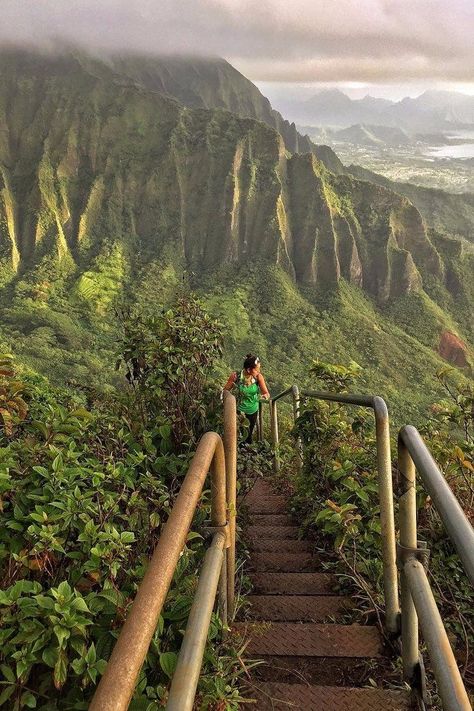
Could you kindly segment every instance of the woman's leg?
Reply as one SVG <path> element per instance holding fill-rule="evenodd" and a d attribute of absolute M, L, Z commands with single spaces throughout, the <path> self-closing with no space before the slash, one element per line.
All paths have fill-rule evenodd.
<path fill-rule="evenodd" d="M 257 420 L 258 415 L 258 411 L 252 414 L 246 414 L 246 417 L 249 422 L 249 426 L 247 438 L 245 439 L 245 443 L 247 444 L 251 444 L 252 442 L 252 437 L 253 433 Z"/>

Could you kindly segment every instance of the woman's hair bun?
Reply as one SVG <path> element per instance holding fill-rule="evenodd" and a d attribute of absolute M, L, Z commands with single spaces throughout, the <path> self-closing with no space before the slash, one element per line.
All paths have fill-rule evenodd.
<path fill-rule="evenodd" d="M 254 355 L 250 354 L 247 354 L 243 365 L 244 369 L 251 369 L 255 367 L 256 367 L 256 365 L 260 363 L 260 361 L 258 357 Z"/>

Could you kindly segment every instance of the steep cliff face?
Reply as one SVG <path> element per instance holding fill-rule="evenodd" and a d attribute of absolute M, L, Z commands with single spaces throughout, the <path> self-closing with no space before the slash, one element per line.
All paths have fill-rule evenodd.
<path fill-rule="evenodd" d="M 429 239 L 419 213 L 407 200 L 373 184 L 331 174 L 313 154 L 288 156 L 281 136 L 261 122 L 240 118 L 226 111 L 185 108 L 173 100 L 134 84 L 120 85 L 107 66 L 72 56 L 56 58 L 10 55 L 5 58 L 0 83 L 0 236 L 4 281 L 33 267 L 40 260 L 53 255 L 80 277 L 101 253 L 118 244 L 131 269 L 138 268 L 170 247 L 191 271 L 204 272 L 229 263 L 240 264 L 259 258 L 281 266 L 299 283 L 314 285 L 319 291 L 334 288 L 341 277 L 361 287 L 380 302 L 420 288 L 424 272 L 443 278 L 441 259 Z"/>
<path fill-rule="evenodd" d="M 209 59 L 129 56 L 109 57 L 100 61 L 81 56 L 82 64 L 94 72 L 122 84 L 130 82 L 137 86 L 173 97 L 185 106 L 196 108 L 217 108 L 226 109 L 241 117 L 254 118 L 267 124 L 281 134 L 287 150 L 301 153 L 312 152 L 332 172 L 339 175 L 346 174 L 375 183 L 406 197 L 415 205 L 429 226 L 448 233 L 462 235 L 472 241 L 474 237 L 474 197 L 469 193 L 456 195 L 407 183 L 396 182 L 355 165 L 346 168 L 332 149 L 327 146 L 314 144 L 309 138 L 298 132 L 294 124 L 287 121 L 275 110 L 254 84 L 224 60 L 216 58 Z"/>
<path fill-rule="evenodd" d="M 415 184 L 392 181 L 385 177 L 359 166 L 352 165 L 343 170 L 361 180 L 365 180 L 382 186 L 406 197 L 419 211 L 428 226 L 442 232 L 455 235 L 460 235 L 474 243 L 474 194 L 470 193 L 456 194 L 449 193 L 439 189 L 423 187 Z"/>

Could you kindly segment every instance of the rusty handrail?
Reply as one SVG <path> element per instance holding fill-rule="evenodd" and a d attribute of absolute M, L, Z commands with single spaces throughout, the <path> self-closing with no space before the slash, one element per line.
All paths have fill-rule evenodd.
<path fill-rule="evenodd" d="M 229 534 L 229 542 L 226 561 L 227 571 L 227 599 L 228 615 L 232 619 L 234 615 L 235 601 L 235 578 L 236 556 L 236 514 L 237 492 L 237 417 L 236 398 L 228 391 L 224 391 L 223 399 L 224 405 L 224 433 L 223 437 L 225 457 L 226 479 L 226 495 L 228 512 Z"/>
<path fill-rule="evenodd" d="M 234 458 L 230 452 L 226 452 L 221 438 L 216 432 L 208 432 L 201 438 L 172 510 L 162 532 L 134 601 L 90 705 L 89 711 L 126 711 L 132 698 L 139 672 L 145 658 L 170 586 L 180 555 L 184 547 L 208 472 L 211 471 L 211 525 L 213 532 L 225 535 L 225 547 L 234 547 L 233 560 L 235 566 L 235 501 L 229 503 L 226 494 L 235 492 L 235 482 L 225 481 L 235 476 Z M 224 405 L 224 442 L 227 450 L 236 445 L 235 398 L 228 392 Z M 220 567 L 221 581 L 219 589 L 221 615 L 226 613 L 229 581 L 221 576 L 227 567 L 225 556 Z M 233 535 L 227 521 L 227 512 L 233 508 Z M 202 662 L 202 656 L 195 655 L 193 661 L 199 672 Z M 229 467 L 226 478 L 226 463 Z"/>

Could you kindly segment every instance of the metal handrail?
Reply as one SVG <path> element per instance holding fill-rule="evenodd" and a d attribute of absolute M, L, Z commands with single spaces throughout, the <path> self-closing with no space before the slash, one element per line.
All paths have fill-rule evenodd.
<path fill-rule="evenodd" d="M 342 394 L 314 391 L 304 391 L 300 393 L 297 385 L 286 389 L 270 400 L 271 424 L 274 470 L 278 472 L 279 466 L 278 448 L 279 442 L 277 406 L 276 401 L 291 393 L 293 398 L 293 412 L 295 423 L 300 411 L 300 396 L 322 400 L 371 408 L 374 412 L 376 428 L 376 444 L 382 551 L 384 592 L 385 600 L 385 622 L 388 633 L 396 634 L 400 627 L 400 610 L 398 600 L 398 581 L 396 561 L 396 548 L 390 441 L 389 415 L 385 401 L 380 396 Z M 302 460 L 300 440 L 297 445 L 300 451 L 299 464 Z"/>
<path fill-rule="evenodd" d="M 399 500 L 400 538 L 397 557 L 393 503 L 389 419 L 387 405 L 381 397 L 368 395 L 339 394 L 316 391 L 302 391 L 301 396 L 340 403 L 373 408 L 375 418 L 383 567 L 386 614 L 386 625 L 389 632 L 401 634 L 404 679 L 414 687 L 419 681 L 422 667 L 419 654 L 418 623 L 419 619 L 444 708 L 448 711 L 472 711 L 466 691 L 424 568 L 420 561 L 427 561 L 427 552 L 417 540 L 415 465 L 449 535 L 453 541 L 470 579 L 474 584 L 474 531 L 462 509 L 416 429 L 410 425 L 400 429 L 398 462 L 403 481 L 403 492 Z M 270 400 L 271 428 L 275 471 L 279 470 L 278 447 L 279 443 L 277 401 L 291 393 L 293 397 L 295 422 L 299 412 L 299 393 L 297 385 L 284 390 Z M 401 595 L 401 614 L 398 601 L 397 562 L 400 569 Z"/>
<path fill-rule="evenodd" d="M 448 484 L 416 428 L 412 426 L 406 426 L 400 430 L 401 446 L 407 449 L 413 461 L 423 483 L 444 525 L 456 548 L 471 582 L 474 586 L 474 531 L 459 503 Z"/>
<path fill-rule="evenodd" d="M 121 631 L 105 670 L 89 707 L 89 711 L 126 711 L 132 697 L 138 676 L 152 638 L 181 553 L 184 547 L 208 472 L 211 472 L 211 530 L 214 534 L 211 546 L 207 553 L 178 661 L 176 682 L 173 678 L 170 696 L 172 710 L 191 711 L 202 661 L 204 648 L 217 589 L 219 584 L 219 610 L 225 626 L 227 622 L 227 606 L 233 612 L 233 596 L 228 600 L 229 585 L 227 560 L 235 561 L 235 548 L 231 554 L 224 555 L 224 550 L 235 547 L 235 500 L 231 500 L 235 493 L 236 483 L 227 481 L 235 476 L 235 456 L 228 450 L 236 448 L 236 402 L 232 393 L 226 393 L 224 401 L 224 443 L 216 432 L 208 432 L 201 438 L 170 514 L 137 592 L 133 605 Z M 231 517 L 227 523 L 228 510 Z"/>
<path fill-rule="evenodd" d="M 428 553 L 417 538 L 416 471 L 420 474 L 421 479 L 432 500 L 449 535 L 452 539 L 469 576 L 473 582 L 474 560 L 474 531 L 458 502 L 418 432 L 413 426 L 406 426 L 400 430 L 398 441 L 398 465 L 401 476 L 402 492 L 399 501 L 399 516 L 400 542 L 398 560 L 401 571 L 401 620 L 403 672 L 405 680 L 411 685 L 415 683 L 420 670 L 418 627 L 419 620 L 444 708 L 450 711 L 471 711 L 471 705 L 422 562 L 427 565 Z"/>
<path fill-rule="evenodd" d="M 278 449 L 279 439 L 278 428 L 277 401 L 290 394 L 292 395 L 293 413 L 294 424 L 299 417 L 300 407 L 300 402 L 299 389 L 297 385 L 293 385 L 275 396 L 271 397 L 267 400 L 261 400 L 259 405 L 258 424 L 258 433 L 259 441 L 263 440 L 263 404 L 268 403 L 270 407 L 270 415 L 271 435 L 273 447 L 273 468 L 276 474 L 279 470 L 279 456 Z M 301 469 L 302 461 L 302 448 L 301 441 L 298 437 L 297 443 L 298 455 L 297 466 Z"/>

